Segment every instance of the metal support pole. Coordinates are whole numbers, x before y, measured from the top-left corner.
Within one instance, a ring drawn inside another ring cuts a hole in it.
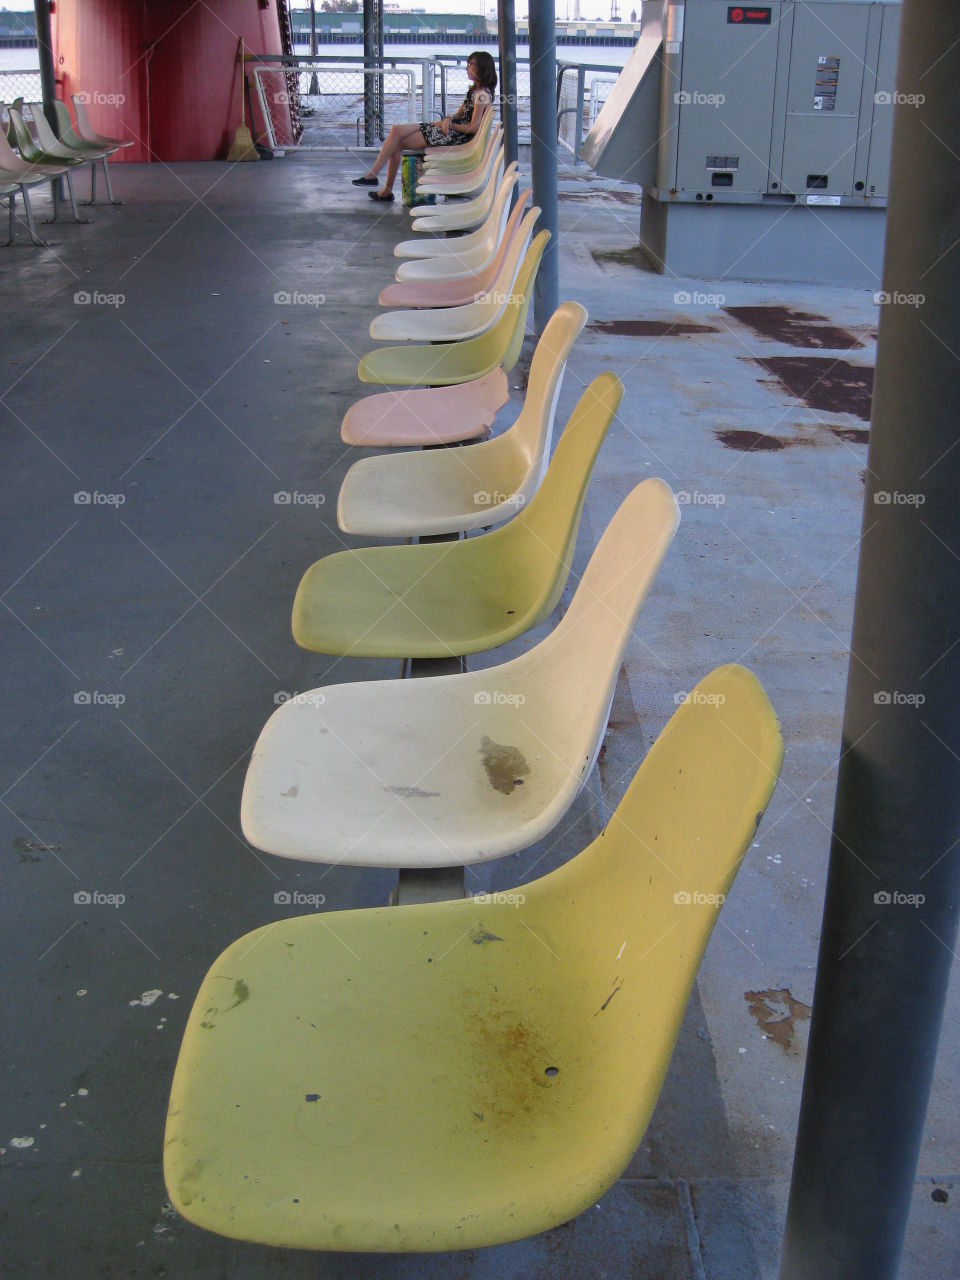
[[[780,1280],[895,1280],[914,1183],[960,907],[960,448],[956,448],[960,406],[957,347],[960,319],[956,240],[957,161],[948,148],[960,134],[960,8],[949,0],[903,0],[897,91],[909,97],[895,105],[890,195],[880,325],[862,540],[836,806],[810,1036]]]
[[[384,7],[383,0],[375,0],[376,16],[376,52],[377,64],[381,71],[377,78],[377,89],[376,102],[379,138],[383,142],[384,136],[386,108],[384,88],[385,83],[382,72],[384,65]]]
[[[375,78],[365,72],[367,68],[376,68],[376,0],[363,0],[363,29],[364,51],[364,142],[367,147],[375,146],[376,135],[376,111],[375,107],[376,91]]]
[[[316,18],[316,0],[310,0],[310,50],[312,59],[316,59],[318,55],[318,48]],[[319,94],[319,84],[317,71],[314,67],[312,74],[309,89],[310,95],[315,96]]]
[[[505,168],[518,159],[517,94],[515,7],[514,0],[498,0],[498,27],[500,102],[501,121],[504,139],[504,160]],[[517,190],[514,186],[511,199],[516,200]]]
[[[534,294],[534,327],[538,335],[542,332],[559,301],[558,262],[557,128],[556,99],[556,29],[554,0],[539,0],[529,8],[530,89],[531,101],[531,165],[534,202],[542,209],[536,230],[547,229],[552,233],[538,271]]]
[[[53,104],[56,97],[56,86],[51,27],[49,0],[34,0],[36,32],[43,106],[45,117],[58,138],[60,133]]]

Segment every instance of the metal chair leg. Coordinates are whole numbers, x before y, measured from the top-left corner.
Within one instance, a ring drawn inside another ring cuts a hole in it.
[[[68,169],[63,176],[66,180],[69,198],[74,222],[80,224],[87,224],[92,220],[80,216],[74,189],[72,172]],[[60,180],[53,180],[52,185],[54,210],[52,218],[45,220],[46,225],[58,222],[59,210],[59,204],[62,197],[60,190]]]
[[[113,191],[107,163],[107,156],[102,159],[104,176],[109,202],[112,205],[122,205],[124,202],[120,199],[115,198]]]
[[[91,181],[90,196],[89,200],[79,202],[85,206],[93,206],[96,201],[96,167],[97,161],[91,162]]]
[[[8,196],[2,197],[7,201],[9,208],[9,238],[0,243],[0,247],[7,247],[13,243],[15,232],[15,222],[14,207],[15,193],[11,192]]]

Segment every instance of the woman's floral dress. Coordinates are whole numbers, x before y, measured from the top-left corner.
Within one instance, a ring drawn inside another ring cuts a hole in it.
[[[451,131],[447,134],[443,133],[439,124],[427,123],[419,125],[426,146],[442,146],[459,145],[470,141],[472,135]],[[471,87],[457,111],[452,117],[453,123],[466,124],[471,120],[478,92],[484,94],[483,103],[490,103],[489,91]]]

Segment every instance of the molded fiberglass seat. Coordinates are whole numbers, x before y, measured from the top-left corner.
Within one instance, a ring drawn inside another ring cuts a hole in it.
[[[499,365],[508,370],[514,366],[521,349],[535,277],[550,233],[545,230],[536,235],[527,250],[505,308],[496,323],[482,334],[461,341],[434,345],[403,345],[378,348],[364,356],[359,363],[358,376],[362,382],[399,386],[443,386],[472,381],[491,372]]]
[[[494,439],[465,450],[425,450],[362,459],[349,468],[339,492],[337,521],[344,532],[379,537],[416,537],[456,532],[492,526],[510,518],[537,491],[548,461],[557,400],[568,356],[587,319],[587,311],[576,302],[565,302],[555,311],[539,340],[531,362],[524,406],[513,425]]]
[[[532,194],[529,190],[521,193],[509,218],[499,245],[495,245],[489,258],[482,269],[462,271],[448,270],[458,265],[456,259],[446,259],[432,264],[428,261],[404,264],[410,267],[442,266],[444,270],[420,277],[414,276],[386,286],[379,295],[379,303],[383,306],[418,307],[448,307],[462,305],[475,300],[478,296],[492,287],[523,221],[525,205]]]
[[[23,155],[16,152],[4,131],[0,127],[0,177],[3,181],[25,185],[37,185],[65,174],[68,166],[63,162],[44,162],[28,161]],[[0,118],[6,110],[11,123],[9,131],[13,132],[11,111],[0,101]]]
[[[600,375],[584,392],[561,439],[539,490],[514,519],[495,531],[462,541],[353,549],[332,554],[312,565],[302,578],[293,604],[292,630],[297,645],[316,652],[364,657],[449,657],[485,651],[508,642],[545,618],[558,602],[568,576],[587,485],[596,457],[624,392],[615,374]]]
[[[173,1081],[165,1132],[164,1175],[172,1204],[188,1221],[221,1235],[268,1245],[337,1251],[437,1251],[503,1244],[572,1220],[614,1185],[639,1145],[657,1102],[706,945],[776,783],[783,747],[775,713],[757,679],[745,668],[727,665],[708,675],[660,733],[602,835],[562,867],[510,893],[429,904],[321,913],[276,921],[235,941],[211,966],[193,1003]]]
[[[487,435],[497,413],[507,402],[509,395],[507,379],[502,366],[481,377],[451,386],[383,392],[362,398],[349,409],[341,424],[341,437],[346,444],[370,447],[397,447],[430,446],[462,442]]]
[[[91,125],[85,103],[85,95],[75,93],[72,97],[77,123],[77,131],[83,140],[98,145],[109,146],[115,149],[123,149],[134,145],[134,140],[116,138],[99,134]]]
[[[440,173],[432,172],[422,175],[417,185],[418,194],[442,194],[446,196],[473,196],[482,191],[488,181],[497,157],[497,152],[502,146],[502,131],[499,127],[491,133],[481,158],[474,166],[464,171]]]
[[[419,310],[397,310],[376,316],[370,324],[370,335],[373,339],[400,341],[446,342],[464,340],[489,330],[506,309],[524,256],[529,245],[540,210],[535,205],[526,215],[508,247],[496,277],[490,286],[475,299],[462,305]]]
[[[599,751],[620,664],[635,621],[679,521],[679,510],[667,484],[652,478],[636,487],[617,511],[600,540],[563,619],[545,639],[513,660],[486,669],[424,679],[371,681],[326,687],[282,705],[268,720],[254,748],[242,793],[241,824],[248,841],[267,852],[305,861],[412,868],[468,865],[524,849],[555,828],[584,784]]]
[[[91,195],[89,203],[94,204],[96,196],[96,181],[97,163],[101,164],[109,201],[113,204],[123,203],[114,197],[107,162],[108,157],[116,153],[118,146],[111,143],[96,144],[82,139],[73,127],[69,111],[65,103],[56,98],[53,103],[57,122],[57,131],[61,142],[76,152],[87,156],[91,161]],[[42,103],[30,103],[31,110],[36,120],[43,112]]]
[[[495,111],[486,109],[476,134],[464,143],[452,145],[427,147],[420,149],[424,159],[425,171],[440,173],[450,173],[462,172],[475,166],[478,157],[484,153],[489,136],[495,122]]]
[[[487,217],[477,229],[461,236],[447,237],[439,235],[435,237],[419,237],[399,242],[394,249],[394,255],[402,258],[425,259],[445,257],[453,257],[466,263],[465,255],[485,245],[495,230],[497,241],[502,235],[509,213],[508,201],[510,192],[518,179],[518,165],[513,161],[506,169]],[[403,274],[408,264],[400,264],[397,275],[398,279],[408,278]],[[471,259],[469,264],[471,268],[477,264]],[[484,252],[492,252],[492,247]]]
[[[493,166],[486,184],[478,195],[471,199],[442,206],[428,216],[424,215],[415,207],[413,211],[416,215],[411,228],[417,232],[434,232],[460,230],[465,231],[472,230],[483,223],[493,205],[503,172],[504,155],[502,145],[496,154]]]

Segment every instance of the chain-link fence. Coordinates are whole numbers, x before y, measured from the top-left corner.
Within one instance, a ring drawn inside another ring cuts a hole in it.
[[[21,97],[28,101],[40,101],[42,97],[42,90],[39,70],[35,69],[18,70],[14,69],[2,69],[0,73],[0,101],[8,105]]]
[[[365,69],[361,66],[335,67],[299,59],[295,69],[256,66],[254,74],[260,105],[267,124],[270,145],[276,147],[355,147],[363,144],[365,116],[365,87],[377,104],[375,130],[378,136],[385,133],[393,124],[415,122],[421,119],[421,100],[416,74],[412,68]],[[298,142],[292,136],[289,113],[291,82],[295,83],[299,95],[300,123],[304,131]]]

